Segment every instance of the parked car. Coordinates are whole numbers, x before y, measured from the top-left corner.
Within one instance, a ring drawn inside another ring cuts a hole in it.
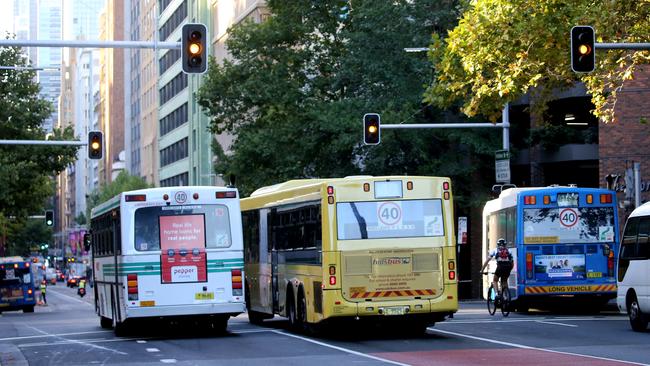
[[[650,201],[635,209],[628,218],[625,227],[621,242],[618,260],[618,275],[617,304],[620,311],[628,314],[631,328],[635,331],[642,332],[646,330],[650,319],[650,279],[648,275],[650,271]]]

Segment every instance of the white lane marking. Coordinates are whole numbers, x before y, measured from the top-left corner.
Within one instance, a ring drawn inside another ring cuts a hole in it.
[[[136,342],[140,344],[143,344],[148,342],[145,340],[137,340]]]
[[[44,342],[32,343],[18,344],[17,347],[39,347],[57,345],[68,345],[72,343],[77,343],[76,341],[64,339],[63,341],[53,342]],[[134,338],[105,338],[101,339],[96,339],[85,341],[86,343],[121,342],[137,340]]]
[[[55,295],[64,297],[75,301],[78,302],[85,304],[89,306],[93,306],[93,305],[85,301],[78,299],[74,297],[57,292],[53,290],[49,291],[48,293],[56,294]]]
[[[175,359],[161,359],[160,362],[165,363],[175,363],[178,361]]]
[[[540,318],[523,319],[499,318],[478,319],[474,320],[455,320],[455,319],[442,322],[436,323],[436,326],[441,325],[466,324],[491,323],[516,323],[520,322],[559,321],[629,321],[626,317],[617,318]]]
[[[647,364],[609,358],[575,353],[568,352],[536,347],[513,343],[500,341],[492,339],[474,336],[455,332],[445,331],[437,329],[431,328],[426,328],[430,331],[448,335],[450,335],[472,339],[485,342],[508,346],[511,347],[524,349],[535,350],[545,352],[554,353],[587,358],[608,361],[616,362],[635,365],[647,365]]]
[[[577,325],[561,323],[557,322],[546,321],[540,320],[536,320],[537,323],[547,324],[552,325],[556,325],[570,327],[578,327]]]
[[[232,331],[231,331],[228,333],[238,334],[257,333],[272,332],[275,330],[269,329],[252,329],[248,330]]]
[[[272,330],[272,332],[289,337],[300,339],[304,341],[319,345],[325,347],[333,349],[358,356],[371,359],[378,361],[395,365],[404,366],[411,366],[408,364],[402,363],[379,357],[366,354],[360,352],[345,348],[328,344],[323,342],[317,341],[309,338],[296,335],[277,330]]]
[[[0,341],[11,340],[28,339],[35,338],[54,337],[58,337],[76,335],[90,334],[103,333],[110,333],[114,332],[110,330],[105,330],[103,331],[97,331],[83,332],[67,333],[36,335],[28,336],[12,337],[4,338],[0,338]]]
[[[56,337],[64,340],[68,342],[87,346],[112,352],[124,355],[128,355],[128,353],[126,353],[116,350],[96,345],[92,344],[90,343],[92,342],[87,342],[67,339],[59,336],[54,336]],[[51,335],[51,334],[34,327],[29,325],[25,325],[25,326],[45,335]]]
[[[156,352],[160,352],[160,350],[156,348],[146,348],[146,351],[151,353]]]

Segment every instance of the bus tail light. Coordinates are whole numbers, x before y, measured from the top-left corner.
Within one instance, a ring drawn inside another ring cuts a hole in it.
[[[543,198],[543,203],[546,205],[550,204],[550,196],[546,195],[544,195]]]
[[[536,203],[536,196],[524,196],[524,204],[527,205],[535,205]]]
[[[241,269],[233,269],[232,271],[231,269],[232,287],[232,295],[235,296],[242,296],[243,294],[242,277],[242,273]]]
[[[612,195],[610,194],[600,194],[600,203],[612,203]]]
[[[528,252],[527,254],[526,252],[526,275],[527,279],[532,279],[533,277],[533,257],[532,253]]]
[[[334,190],[333,186],[328,186],[327,189],[328,200],[328,204],[332,204],[334,203],[334,199],[333,194],[334,194]]]
[[[128,202],[146,201],[146,195],[142,194],[138,194],[140,195],[125,195],[125,201]]]
[[[227,191],[223,192],[216,192],[215,197],[216,198],[236,198],[236,191]],[[198,198],[198,193],[197,196]]]
[[[608,257],[607,267],[608,269],[608,277],[614,277],[614,255],[613,251],[610,251]]]
[[[442,185],[443,191],[443,199],[445,200],[449,200],[450,198],[450,194],[449,190],[450,188],[450,184],[448,181],[444,181]]]
[[[407,181],[407,190],[413,190],[413,182],[411,181]]]
[[[363,187],[364,192],[369,192],[370,190],[370,185],[369,183],[365,183],[364,182]]]
[[[335,286],[337,282],[336,278],[337,277],[333,275],[329,277],[329,283],[331,286]]]
[[[455,280],[456,276],[455,275],[455,271],[450,271],[449,270],[448,275],[449,280]]]
[[[333,276],[334,275],[336,274],[336,267],[334,265],[330,265],[329,268],[329,274]]]
[[[33,294],[33,290],[32,289],[28,289],[27,293],[28,295],[32,295]]]
[[[137,274],[128,274],[127,277],[127,285],[128,299],[129,301],[133,301],[138,300],[138,279]]]

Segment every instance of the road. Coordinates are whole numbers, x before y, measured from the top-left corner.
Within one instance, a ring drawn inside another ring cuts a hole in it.
[[[293,334],[287,330],[288,322],[278,317],[259,326],[249,324],[245,314],[230,320],[227,334],[197,333],[194,327],[187,326],[141,327],[127,337],[116,338],[111,331],[101,329],[92,305],[92,294],[81,300],[74,291],[60,284],[48,287],[48,306],[39,306],[34,313],[4,312],[0,318],[0,365],[156,365],[173,363],[183,365],[453,365],[605,365],[650,364],[650,332],[638,333],[631,331],[626,317],[612,309],[596,314],[564,314],[536,311],[525,314],[512,314],[506,318],[501,315],[489,316],[482,302],[463,302],[454,319],[437,324],[420,337],[396,336],[388,332],[350,332],[356,325],[351,323],[346,329],[336,329],[333,334],[316,337]]]

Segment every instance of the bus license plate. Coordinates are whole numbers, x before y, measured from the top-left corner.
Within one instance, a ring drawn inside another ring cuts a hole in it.
[[[405,313],[405,307],[387,307],[389,308],[384,308],[384,309],[383,313],[386,315],[404,315]]]
[[[602,278],[602,272],[587,272],[587,278]]]
[[[198,300],[214,300],[214,292],[202,292],[200,293],[196,293],[195,295],[195,299]]]

